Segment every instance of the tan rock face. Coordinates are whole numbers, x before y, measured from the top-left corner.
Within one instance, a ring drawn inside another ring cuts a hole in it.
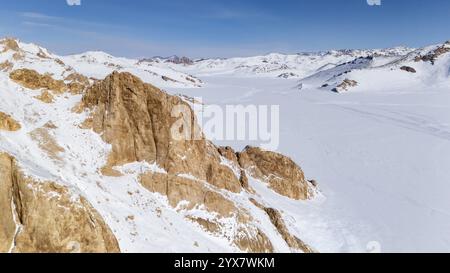
[[[45,103],[49,104],[54,102],[54,97],[49,91],[45,90],[41,92],[41,95],[34,97],[37,99]]]
[[[90,84],[89,79],[82,75],[77,73],[73,73],[66,77],[64,81],[62,80],[57,80],[53,79],[51,75],[47,74],[43,75],[34,70],[28,69],[20,69],[10,72],[10,78],[17,83],[27,88],[35,90],[40,89],[44,89],[42,94],[37,98],[43,101],[49,103],[51,94],[50,91],[57,95],[65,92],[69,92],[72,94],[81,94]]]
[[[289,158],[280,154],[272,152],[264,151],[259,148],[247,147],[243,152],[239,154],[239,162],[242,168],[246,170],[250,175],[265,182],[276,192],[287,197],[297,200],[305,200],[310,197],[309,190],[310,186],[305,178],[304,173],[298,165]]]
[[[107,252],[119,252],[120,250],[116,239],[101,217],[83,197],[75,201],[67,189],[52,182],[37,182],[22,174],[11,157],[5,154],[0,154],[0,207],[3,211],[0,215],[0,252]]]
[[[34,70],[28,69],[20,69],[14,71],[10,73],[10,78],[17,83],[27,88],[35,90],[38,89],[45,89],[54,91],[58,93],[62,93],[66,90],[66,86],[64,81],[58,80],[53,79],[50,75],[42,75]]]
[[[2,63],[0,63],[0,71],[10,71],[13,67],[14,65],[10,62],[8,60]]]
[[[90,82],[88,78],[85,76],[78,73],[72,73],[65,78],[65,81],[68,81],[67,87],[72,94],[81,94],[89,85],[90,87]]]
[[[112,145],[112,151],[108,159],[108,166],[114,166],[139,161],[155,162],[172,175],[189,174],[201,180],[206,180],[215,186],[239,193],[241,189],[238,178],[233,174],[232,170],[220,164],[219,155],[215,146],[205,140],[202,136],[198,137],[195,133],[200,131],[195,119],[195,115],[189,105],[177,96],[171,96],[151,85],[143,83],[140,79],[128,73],[119,73],[115,72],[102,81],[98,82],[88,89],[83,97],[83,105],[94,110],[90,122],[94,131],[102,135],[103,139]],[[173,126],[181,120],[196,130],[188,130],[186,139],[178,139],[172,135]],[[173,110],[180,108],[186,110],[178,116],[173,114]]]
[[[353,87],[356,87],[358,84],[358,82],[354,80],[348,79],[344,79],[344,81],[337,86],[337,87],[332,90],[335,92],[340,92],[347,91]]]
[[[311,253],[315,252],[311,247],[298,238],[292,235],[287,228],[281,214],[278,210],[271,208],[265,207],[253,199],[249,200],[256,206],[265,211],[273,225],[274,225],[282,237],[288,245],[290,247],[294,249],[299,250],[305,253]]]
[[[239,235],[234,241],[234,242],[242,251],[250,253],[273,253],[274,251],[273,246],[270,240],[260,229],[255,229],[252,233],[254,234],[249,234],[247,230],[243,229],[238,231]]]
[[[21,129],[21,125],[16,121],[9,115],[2,112],[0,112],[0,130],[9,131],[17,131]]]
[[[152,192],[156,192],[166,196],[173,207],[178,207],[181,201],[189,202],[180,209],[191,210],[195,208],[203,207],[209,212],[217,215],[216,219],[205,219],[197,217],[188,217],[187,219],[199,224],[204,230],[220,237],[224,227],[220,222],[221,218],[235,217],[236,223],[239,227],[236,233],[228,235],[227,236],[241,251],[258,253],[273,252],[272,244],[266,235],[256,227],[252,225],[251,218],[245,210],[237,206],[231,201],[218,192],[207,187],[203,182],[161,173],[148,173],[142,175],[140,179],[142,185]]]
[[[148,173],[142,175],[140,179],[142,185],[151,191],[159,193],[167,197],[171,206],[175,207],[182,201],[188,201],[189,205],[184,209],[192,209],[197,206],[204,205],[208,211],[217,213],[224,217],[230,217],[237,209],[234,204],[215,191],[208,189],[202,182],[167,174],[157,173]]]
[[[16,40],[11,38],[7,38],[0,41],[0,44],[4,45],[4,49],[3,52],[5,52],[9,50],[18,51],[20,50],[19,46]]]
[[[246,172],[268,183],[272,189],[286,196],[299,200],[308,199],[308,184],[300,168],[291,160],[281,155],[250,147],[238,155],[229,147],[219,148],[204,138],[198,127],[193,110],[179,97],[171,96],[151,85],[144,83],[138,78],[128,73],[115,72],[102,81],[98,81],[85,92],[79,109],[90,109],[90,116],[83,124],[83,128],[91,128],[102,136],[103,140],[113,146],[106,165],[101,170],[104,175],[121,176],[112,167],[139,161],[159,164],[167,173],[148,172],[140,176],[140,183],[151,192],[159,193],[167,197],[170,205],[176,208],[187,211],[201,207],[216,216],[212,219],[193,217],[188,219],[198,224],[208,232],[220,234],[224,227],[221,223],[222,218],[233,218],[236,222],[235,233],[226,235],[238,247],[243,251],[254,252],[273,252],[273,247],[268,237],[254,224],[254,220],[246,210],[230,200],[224,192],[238,193],[245,189],[251,193]],[[179,121],[183,121],[179,131],[187,136],[183,139],[175,138],[173,128]],[[184,132],[185,126],[196,129]],[[173,113],[181,107],[184,111]]]

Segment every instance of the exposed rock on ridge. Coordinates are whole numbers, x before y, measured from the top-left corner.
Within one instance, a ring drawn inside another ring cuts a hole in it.
[[[78,201],[74,199],[66,188],[51,182],[37,182],[26,176],[19,170],[13,158],[6,154],[0,152],[0,208],[2,212],[0,216],[0,252],[119,252],[120,250],[116,239],[101,217],[83,197],[79,197]]]
[[[179,209],[191,210],[202,207],[214,215],[216,219],[206,219],[195,217],[187,218],[197,223],[213,234],[222,228],[220,218],[233,218],[236,222],[235,233],[226,235],[243,251],[254,252],[270,252],[275,251],[267,235],[255,225],[248,211],[227,198],[223,191],[231,193],[238,193],[244,190],[253,193],[249,185],[247,174],[268,183],[273,190],[288,197],[298,200],[305,200],[312,196],[308,193],[311,186],[305,179],[302,171],[293,161],[282,155],[250,147],[241,153],[236,153],[230,148],[219,148],[205,139],[196,122],[195,114],[188,104],[178,97],[169,95],[153,86],[145,83],[131,74],[114,72],[104,80],[97,82],[87,90],[83,97],[81,106],[91,110],[91,116],[84,124],[102,136],[103,140],[113,146],[108,158],[107,166],[102,170],[104,175],[112,175],[114,167],[129,163],[143,161],[154,163],[163,168],[166,172],[150,172],[142,174],[139,179],[142,185],[151,191],[167,196],[170,205]],[[178,139],[174,133],[181,133],[186,138]],[[176,132],[172,130],[181,120],[181,125]]]
[[[242,168],[248,172],[251,176],[268,183],[269,187],[280,194],[296,200],[305,200],[313,196],[311,190],[312,187],[305,178],[304,174],[298,165],[289,158],[280,154],[263,150],[259,148],[252,147],[248,147],[241,153],[239,153],[239,163]]]
[[[13,81],[27,88],[34,90],[42,89],[48,93],[48,91],[52,91],[56,94],[60,94],[65,92],[69,92],[73,94],[78,94],[82,92],[89,84],[89,80],[85,77],[81,75],[74,73],[71,74],[65,78],[65,81],[61,80],[57,80],[53,79],[51,75],[47,74],[43,75],[34,70],[28,69],[19,69],[11,72],[10,77]],[[40,96],[46,96],[42,100],[45,102],[49,102],[53,99],[47,99],[48,95],[44,94]]]
[[[2,112],[0,112],[0,130],[11,131],[17,131],[21,129],[21,125],[9,115]]]
[[[128,73],[121,73],[115,72],[102,81],[98,82],[88,89],[83,98],[84,106],[94,109],[90,123],[95,132],[101,134],[104,140],[112,145],[112,151],[107,161],[110,167],[138,161],[146,161],[150,163],[156,163],[172,175],[178,175],[187,174],[208,182],[215,186],[234,192],[241,191],[239,179],[233,175],[233,171],[220,163],[217,148],[204,139],[196,122],[194,113],[187,103],[178,97],[171,96],[149,84],[144,83],[138,78]],[[184,121],[180,127],[187,139],[177,140],[172,131],[176,122]],[[183,113],[173,113],[177,109],[181,109]],[[183,128],[185,123],[191,128]]]

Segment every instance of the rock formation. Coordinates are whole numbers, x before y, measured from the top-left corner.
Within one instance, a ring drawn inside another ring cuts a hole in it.
[[[302,171],[293,161],[279,154],[263,151],[257,148],[247,148],[243,153],[235,153],[231,147],[218,147],[206,140],[197,125],[194,112],[186,102],[179,97],[170,95],[128,73],[114,72],[104,80],[97,82],[87,90],[82,99],[82,107],[89,109],[91,116],[84,124],[101,135],[104,141],[112,145],[107,164],[102,170],[104,175],[121,175],[114,171],[114,167],[128,163],[143,161],[158,164],[165,172],[148,172],[140,176],[140,183],[149,190],[167,197],[170,205],[179,209],[191,210],[202,207],[216,216],[212,219],[193,217],[187,218],[197,223],[211,233],[216,233],[223,228],[221,218],[233,218],[238,228],[235,233],[226,235],[243,251],[254,252],[273,252],[273,247],[269,239],[254,223],[248,211],[227,198],[222,191],[237,193],[245,190],[252,193],[246,173],[269,184],[274,191],[297,200],[307,200],[310,196],[308,190],[311,186],[305,179]]]
[[[64,81],[59,80],[55,80],[49,75],[40,75],[37,71],[29,69],[19,69],[10,73],[10,78],[17,83],[27,88],[35,90],[39,89],[43,89],[50,90],[60,93],[65,92],[66,88]]]
[[[450,41],[447,41],[447,42],[440,46],[434,50],[430,52],[425,55],[418,56],[415,58],[415,62],[419,62],[421,61],[425,62],[429,62],[434,65],[437,59],[442,55],[450,52]]]
[[[259,203],[254,199],[249,199],[253,204],[262,210],[265,211],[273,225],[274,225],[282,237],[290,247],[294,249],[299,250],[305,253],[311,253],[315,252],[313,249],[301,240],[290,233],[287,228],[281,214],[277,209],[265,207]]]
[[[303,172],[299,166],[289,158],[280,154],[263,150],[259,148],[252,147],[248,147],[241,153],[239,153],[239,165],[253,177],[267,183],[271,189],[280,194],[296,200],[306,200],[312,196],[310,183],[306,180]]]
[[[45,91],[51,91],[55,94],[60,94],[65,92],[69,92],[73,94],[78,94],[82,92],[89,84],[89,80],[85,77],[77,73],[73,73],[66,77],[64,81],[62,80],[57,80],[53,79],[51,75],[47,74],[43,75],[34,70],[28,69],[19,69],[11,72],[10,77],[13,81],[27,88],[34,90],[42,89]],[[48,103],[50,101],[47,96],[42,100]]]
[[[156,163],[172,175],[178,175],[187,174],[208,182],[215,186],[234,192],[239,192],[241,189],[239,180],[230,169],[220,163],[217,148],[204,138],[196,122],[194,113],[187,103],[178,97],[169,95],[149,84],[144,83],[138,78],[128,73],[119,73],[115,72],[102,81],[98,82],[88,89],[83,97],[83,105],[93,109],[91,125],[95,132],[101,134],[104,140],[112,145],[112,150],[108,160],[108,165],[112,167],[138,161],[146,161],[150,163]],[[179,139],[174,134],[173,129],[180,130],[183,138]],[[175,112],[181,110],[179,114]]]
[[[15,51],[19,51],[20,49],[18,44],[16,40],[12,38],[6,38],[2,40],[1,39],[0,44],[4,46],[3,51],[4,52],[6,52],[10,50]]]
[[[402,66],[400,69],[407,72],[411,73],[415,73],[417,72],[414,68],[407,66]]]
[[[19,169],[13,158],[6,154],[0,153],[0,208],[2,212],[0,216],[0,252],[119,252],[120,250],[116,239],[101,217],[83,197],[74,198],[67,188],[52,182],[38,182],[24,175]]]
[[[344,81],[338,85],[336,85],[338,86],[331,91],[339,93],[344,91],[348,91],[350,88],[355,87],[358,85],[358,82],[354,80],[346,79],[344,79]]]
[[[9,131],[17,131],[21,129],[21,125],[9,115],[2,112],[0,112],[0,130]]]

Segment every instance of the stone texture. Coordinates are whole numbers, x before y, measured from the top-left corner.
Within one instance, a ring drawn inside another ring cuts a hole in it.
[[[450,44],[448,41],[441,46],[425,55],[421,56],[417,56],[415,59],[415,62],[419,62],[421,61],[425,62],[429,62],[434,65],[437,59],[442,55],[450,52]]]
[[[257,228],[250,233],[245,229],[238,230],[238,235],[234,242],[239,248],[241,250],[248,253],[273,253],[274,249],[272,244],[270,240],[260,229]]]
[[[17,131],[21,129],[21,125],[9,115],[2,112],[0,112],[0,130],[9,131]]]
[[[271,189],[284,196],[297,200],[306,200],[311,196],[308,182],[305,178],[304,174],[300,167],[293,161],[289,158],[280,154],[274,152],[264,151],[262,149],[253,147],[247,147],[243,152],[239,154],[239,160],[240,166],[250,174],[251,176],[267,183]]]
[[[62,93],[67,89],[64,81],[58,80],[53,79],[50,75],[46,74],[47,75],[42,75],[34,70],[28,69],[19,69],[10,73],[10,78],[17,83],[27,88],[35,90],[40,89],[52,90],[58,93]]]
[[[288,197],[299,200],[308,198],[308,184],[300,168],[291,160],[281,155],[250,147],[238,154],[230,147],[218,147],[206,140],[197,125],[194,112],[186,102],[179,97],[169,95],[153,86],[145,83],[131,74],[114,72],[103,80],[95,83],[84,93],[81,106],[77,107],[77,112],[87,108],[90,112],[90,117],[83,123],[83,128],[91,128],[101,136],[105,142],[111,144],[112,150],[108,157],[108,163],[101,169],[104,175],[116,176],[121,174],[113,172],[113,167],[138,161],[144,161],[157,164],[167,172],[163,173],[151,172],[142,174],[139,179],[141,184],[150,191],[166,196],[170,205],[175,208],[188,211],[200,207],[215,215],[215,219],[187,218],[203,227],[207,232],[219,234],[223,227],[220,223],[221,218],[233,218],[236,222],[236,232],[228,237],[240,250],[248,252],[273,252],[273,247],[267,236],[254,225],[254,221],[246,210],[230,200],[224,192],[238,193],[245,189],[249,190],[247,173],[268,183],[272,189]],[[185,135],[181,139],[176,137],[177,132]],[[183,125],[174,128],[181,120]],[[184,111],[174,113],[178,108]],[[231,168],[224,161],[231,164]]]
[[[413,68],[408,66],[402,66],[400,69],[404,71],[412,73],[416,73],[417,72],[416,69]]]
[[[6,38],[0,41],[0,42],[4,47],[3,52],[5,52],[10,50],[15,51],[19,51],[20,49],[18,44],[16,40],[12,38]]]
[[[116,239],[101,217],[82,196],[75,200],[66,188],[51,182],[38,182],[23,175],[17,167],[13,158],[3,152],[0,156],[0,207],[3,211],[0,215],[0,252],[55,252],[59,253],[78,252],[119,252],[120,250]]]
[[[338,85],[336,85],[338,86],[331,91],[340,93],[338,92],[348,91],[350,88],[355,87],[358,85],[358,82],[354,80],[348,79],[344,79],[344,81]]]
[[[84,106],[93,109],[90,125],[95,132],[99,133],[106,142],[112,144],[112,151],[108,157],[108,166],[115,166],[138,161],[155,162],[172,175],[189,174],[201,180],[207,181],[213,185],[234,192],[240,192],[241,188],[239,180],[229,168],[220,164],[220,157],[216,147],[211,143],[205,140],[196,122],[195,115],[191,108],[179,97],[171,96],[151,85],[144,83],[138,78],[128,73],[122,73],[114,72],[104,80],[96,83],[88,89],[83,97]],[[173,135],[173,129],[181,120],[193,130],[186,130],[185,126],[180,127],[185,134],[185,139],[179,139]],[[177,109],[185,110],[178,116],[172,113]]]
[[[278,210],[271,208],[265,207],[254,199],[250,199],[251,202],[266,213],[270,219],[270,220],[285,241],[288,245],[290,247],[294,249],[299,250],[305,253],[311,253],[316,252],[311,247],[295,236],[292,235],[287,228],[281,214]]]
[[[12,63],[7,60],[7,61],[0,63],[0,71],[6,72],[4,71],[10,71],[13,67],[14,66],[13,63]]]
[[[54,102],[54,96],[47,90],[43,90],[40,95],[35,97],[37,99],[45,103],[49,104]]]

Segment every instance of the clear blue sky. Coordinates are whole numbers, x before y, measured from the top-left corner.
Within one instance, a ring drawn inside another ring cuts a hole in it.
[[[68,6],[65,0],[0,0],[0,35],[17,37],[25,41],[35,42],[61,54],[74,53],[90,50],[103,50],[118,56],[139,57],[159,55],[167,56],[175,54],[196,57],[215,57],[246,56],[274,52],[293,53],[303,51],[312,51],[343,48],[368,48],[404,45],[415,47],[450,40],[450,0],[381,0],[381,6],[369,6],[366,0],[168,0],[81,0],[81,6]]]

